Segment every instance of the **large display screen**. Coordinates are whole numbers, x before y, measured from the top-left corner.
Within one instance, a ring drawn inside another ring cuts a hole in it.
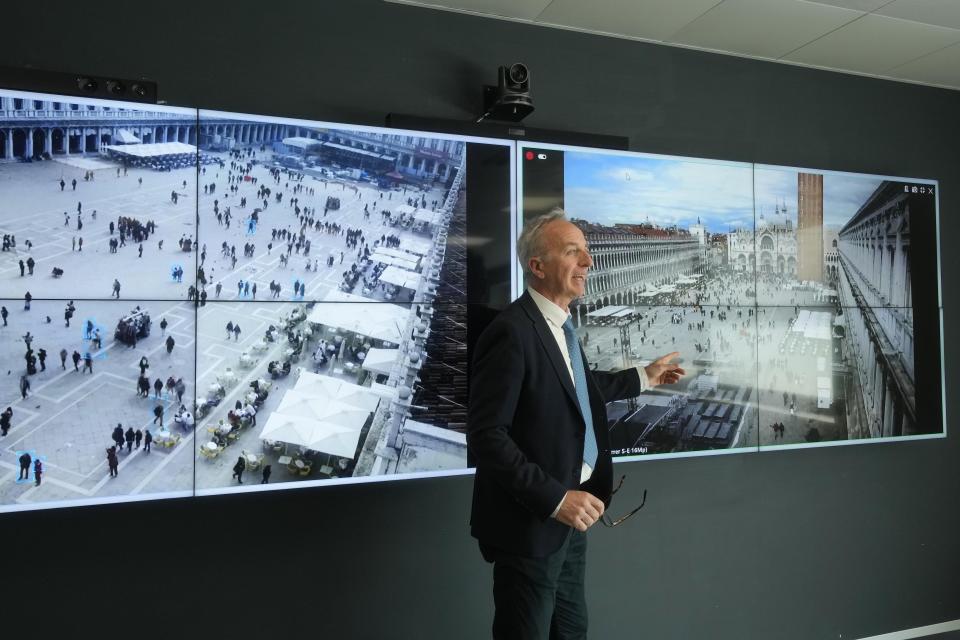
[[[522,220],[560,205],[584,231],[595,261],[585,296],[571,310],[592,367],[607,369],[638,366],[666,352],[680,351],[687,378],[608,407],[610,439],[618,461],[944,436],[936,182],[558,146],[321,122],[0,90],[0,347],[7,371],[0,386],[0,511],[469,473],[466,439],[470,347],[492,316],[523,291],[513,247]]]
[[[0,90],[0,227],[3,233],[0,348],[8,371],[2,386],[2,452],[6,481],[0,484],[0,511],[467,472],[466,439],[468,304],[508,302],[512,285],[509,266],[514,152],[512,142]]]
[[[936,181],[735,163],[558,146],[520,144],[518,150],[521,221],[561,206],[584,233],[594,260],[584,297],[571,309],[591,366],[607,369],[640,366],[665,353],[677,351],[688,374],[679,384],[659,388],[608,407],[610,437],[616,460],[945,436],[944,413]]]

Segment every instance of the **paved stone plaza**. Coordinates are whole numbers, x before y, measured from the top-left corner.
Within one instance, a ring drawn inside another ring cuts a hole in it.
[[[0,296],[21,299],[28,290],[34,298],[74,299],[79,298],[106,299],[113,295],[113,281],[119,279],[121,299],[185,300],[197,254],[178,251],[178,240],[184,235],[196,236],[196,188],[193,168],[162,172],[145,169],[131,169],[117,177],[117,164],[98,161],[92,182],[82,180],[86,170],[76,166],[77,157],[64,162],[59,160],[28,163],[7,163],[0,166],[0,190],[4,203],[0,215],[3,232],[15,235],[17,245],[13,250],[0,253]],[[116,230],[110,235],[110,223],[116,224],[120,216],[134,218],[145,224],[149,221],[156,223],[156,231],[143,244],[143,255],[139,257],[139,244],[127,238],[126,245],[110,254],[109,239],[118,237]],[[20,276],[19,261],[31,257],[36,263],[33,276]],[[176,283],[170,274],[175,266],[182,267],[185,274],[182,283]],[[82,203],[81,230],[77,229],[77,204]],[[55,266],[65,272],[57,279],[50,274]],[[170,195],[175,190],[180,194],[177,205],[171,202]],[[58,183],[62,178],[67,184],[62,192]],[[74,192],[70,184],[75,178],[78,184]]]
[[[58,301],[36,301],[28,312],[16,301],[3,301],[10,312],[7,326],[0,329],[0,353],[6,366],[0,391],[2,405],[13,409],[12,427],[2,442],[0,501],[5,504],[152,494],[192,490],[194,464],[188,459],[176,460],[160,440],[162,431],[153,413],[158,404],[164,408],[164,426],[169,428],[172,437],[189,435],[172,428],[172,418],[177,406],[176,395],[164,388],[158,400],[151,384],[157,379],[182,378],[186,387],[183,402],[192,403],[194,371],[194,312],[190,303],[162,302],[137,302],[151,313],[151,336],[138,341],[135,349],[113,339],[113,333],[118,319],[131,311],[133,302],[123,301],[79,301],[69,329],[63,319],[64,304]],[[112,445],[111,432],[118,423],[135,430],[151,431],[155,439],[150,454],[139,448],[121,450],[118,477],[109,478],[105,450]],[[24,450],[41,459],[45,472],[39,488],[32,483],[16,483],[19,467],[17,460]],[[30,388],[25,399],[21,397],[20,381],[25,369],[24,354],[27,347],[23,337],[30,331],[33,352],[47,351],[44,371],[38,361],[36,374],[28,376]],[[145,355],[149,362],[150,393],[145,399],[137,394],[138,362]],[[102,330],[103,342],[99,351],[84,337],[87,320]],[[82,358],[74,367],[72,352],[91,353],[92,373],[85,371]],[[165,334],[174,337],[175,346],[169,355],[159,325],[162,318],[168,323]],[[60,364],[60,349],[68,351],[65,367]]]
[[[0,225],[17,243],[0,254],[0,300],[10,314],[0,336],[0,350],[7,365],[0,402],[14,411],[0,462],[0,504],[20,504],[184,492],[234,485],[232,467],[240,451],[263,453],[275,472],[271,482],[349,475],[354,467],[328,468],[338,460],[327,455],[308,478],[276,462],[289,451],[262,447],[257,428],[247,429],[223,456],[208,461],[197,448],[212,438],[206,427],[222,420],[255,379],[270,379],[266,364],[287,358],[285,338],[257,353],[256,363],[241,369],[237,360],[292,308],[339,293],[345,270],[390,236],[393,247],[433,247],[432,228],[420,225],[395,226],[378,211],[409,203],[434,211],[444,204],[445,187],[381,189],[368,182],[277,171],[267,144],[244,148],[242,171],[236,154],[204,151],[204,166],[165,171],[123,166],[94,154],[54,156],[54,160],[0,164]],[[150,359],[149,379],[183,378],[186,388],[182,404],[193,411],[195,381],[199,381],[199,401],[227,366],[237,370],[239,381],[207,415],[197,416],[196,431],[172,424],[180,402],[165,388],[159,401],[137,395],[140,356]],[[109,476],[105,452],[117,423],[154,434],[152,451],[121,449],[118,477]],[[117,321],[139,305],[151,314],[151,334],[131,347],[113,339]],[[353,294],[371,301],[401,304],[415,318],[414,289],[357,286]],[[142,245],[127,236],[125,245],[110,249],[120,216],[156,226]],[[17,482],[22,452],[41,459],[45,470],[40,487],[34,485],[32,466],[28,480]],[[296,372],[274,384],[258,415],[265,420],[297,377]],[[26,376],[24,334],[31,332],[33,352],[46,349],[46,369]],[[206,304],[196,309],[188,297],[197,265],[206,273]],[[317,369],[322,374],[358,383],[362,371],[332,364]],[[90,354],[93,373],[74,370],[72,351]],[[286,244],[302,227],[311,244],[309,254]],[[238,340],[226,340],[223,329],[228,319],[244,328]],[[85,332],[88,320],[101,331],[102,347],[94,347]],[[163,404],[165,433],[153,419],[156,404]],[[65,326],[64,308],[71,299],[76,309],[69,328]],[[272,190],[265,207],[257,191],[263,184]],[[328,195],[340,199],[340,206],[324,211]],[[30,382],[27,397],[21,399],[20,377]],[[165,336],[173,335],[176,347],[167,355]],[[362,239],[352,245],[344,241],[349,230]],[[303,366],[312,371],[311,353],[302,353]],[[60,367],[60,348],[68,349],[66,368]],[[18,265],[33,258],[33,275]],[[163,337],[158,323],[164,317],[169,324]],[[180,240],[191,239],[190,251],[181,250]],[[24,310],[27,291],[33,298],[30,310]],[[257,208],[259,221],[252,225],[250,215]],[[279,296],[270,291],[271,281],[279,285]],[[302,295],[295,292],[295,283],[305,285]],[[173,275],[178,267],[184,270],[180,281]],[[295,457],[304,452],[288,447]]]
[[[832,325],[835,308],[819,300],[814,290],[784,289],[772,282],[754,283],[752,279],[727,275],[707,276],[702,287],[690,287],[677,293],[670,305],[632,306],[635,320],[629,324],[630,349],[624,353],[621,328],[609,324],[605,326],[592,318],[577,330],[591,364],[601,369],[613,369],[646,364],[652,359],[673,351],[680,351],[679,361],[688,373],[679,385],[665,386],[640,397],[640,402],[663,403],[658,398],[682,393],[691,401],[704,396],[696,387],[702,374],[716,375],[720,385],[747,386],[760,389],[759,397],[754,392],[749,403],[750,413],[731,440],[730,448],[747,448],[760,446],[805,443],[810,426],[816,427],[823,441],[847,439],[847,426],[836,418],[832,410],[817,408],[817,377],[830,376],[835,357],[829,340],[802,352],[781,351],[794,318],[802,311],[827,314]],[[758,285],[768,299],[779,301],[783,306],[737,306],[724,303],[751,299],[747,292]],[[770,424],[784,423],[784,435],[776,436]],[[785,390],[789,395],[787,402],[782,401]]]

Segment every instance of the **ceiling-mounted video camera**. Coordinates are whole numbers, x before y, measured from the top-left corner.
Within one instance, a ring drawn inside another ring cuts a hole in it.
[[[519,122],[535,110],[530,93],[530,76],[529,69],[523,63],[514,63],[508,67],[500,66],[498,70],[498,86],[484,85],[484,113],[477,119],[478,123],[486,119],[513,122]]]

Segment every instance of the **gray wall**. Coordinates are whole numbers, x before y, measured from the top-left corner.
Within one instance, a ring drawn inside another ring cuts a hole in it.
[[[528,125],[629,136],[633,150],[940,179],[941,235],[956,238],[960,171],[960,93],[362,0],[291,3],[232,3],[217,7],[179,0],[165,3],[34,2],[5,5],[0,64],[125,77],[147,76],[160,82],[161,97],[173,104],[380,125],[387,111],[466,120],[478,111],[479,85],[494,81],[496,65],[521,60],[530,66],[537,110]],[[593,638],[851,638],[960,617],[956,577],[960,573],[958,439],[649,462],[621,467],[629,476],[620,505],[632,503],[649,488],[645,512],[616,530],[591,532],[588,582]],[[90,629],[162,627],[227,634],[257,631],[337,638],[486,638],[492,613],[491,576],[467,530],[472,477],[23,514],[0,518],[8,593],[3,609],[88,619],[105,604],[115,611]],[[953,261],[944,256],[945,325],[951,327],[958,314]],[[949,330],[945,342],[947,389],[954,378],[957,344]],[[15,590],[14,580],[25,572],[42,577],[43,589]],[[949,396],[946,417],[956,419],[957,400]]]

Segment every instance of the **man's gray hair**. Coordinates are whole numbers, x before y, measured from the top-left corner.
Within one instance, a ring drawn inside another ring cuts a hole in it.
[[[542,228],[547,224],[555,220],[566,220],[566,212],[561,208],[557,207],[549,212],[530,219],[525,223],[517,240],[517,255],[522,269],[525,283],[531,275],[529,268],[529,259],[538,256],[542,256],[544,249],[542,238]]]

